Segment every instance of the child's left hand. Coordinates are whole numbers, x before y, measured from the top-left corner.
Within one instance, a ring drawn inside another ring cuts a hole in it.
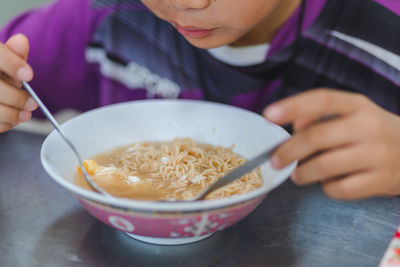
[[[279,169],[298,159],[299,165],[292,175],[292,180],[300,186],[321,181],[323,189],[327,195],[335,199],[352,200],[381,195],[400,195],[400,117],[381,108],[363,95],[328,89],[317,89],[296,95],[282,100],[267,107],[264,114],[268,120],[281,125],[292,123],[296,134],[276,151],[271,161],[274,167]],[[317,122],[320,118],[331,115],[339,115],[328,121]]]

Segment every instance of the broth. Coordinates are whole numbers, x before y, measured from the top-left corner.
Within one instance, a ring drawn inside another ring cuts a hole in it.
[[[91,159],[85,160],[84,165],[88,173],[97,184],[112,195],[118,197],[152,201],[171,199],[180,200],[189,199],[227,173],[244,163],[245,159],[232,151],[232,148],[227,148],[205,144],[198,144],[189,138],[178,138],[170,142],[150,142],[134,143],[130,145],[113,149],[97,155]],[[260,170],[256,169],[230,184],[209,194],[206,199],[213,199],[226,197],[251,191],[261,186],[263,182]],[[87,189],[92,190],[84,179],[79,167],[75,177],[76,184]]]

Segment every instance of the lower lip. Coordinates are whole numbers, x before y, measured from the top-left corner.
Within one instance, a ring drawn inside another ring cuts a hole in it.
[[[191,30],[185,29],[177,25],[175,25],[178,32],[183,35],[191,38],[195,38],[198,39],[206,37],[210,35],[214,30],[215,29],[207,30]]]

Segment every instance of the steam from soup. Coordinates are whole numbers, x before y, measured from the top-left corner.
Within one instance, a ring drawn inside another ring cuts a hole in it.
[[[119,197],[144,200],[164,200],[169,199],[182,200],[189,199],[198,194],[203,189],[237,167],[245,163],[245,159],[232,151],[232,148],[217,147],[206,144],[197,144],[190,138],[178,138],[170,142],[152,142],[134,143],[128,146],[117,148],[98,155],[84,162],[85,168],[97,184],[112,195]],[[261,186],[263,182],[260,170],[258,169],[249,173],[232,183],[209,194],[206,199],[213,199],[222,198],[251,191]],[[75,177],[76,183],[82,187],[91,190],[78,167]]]

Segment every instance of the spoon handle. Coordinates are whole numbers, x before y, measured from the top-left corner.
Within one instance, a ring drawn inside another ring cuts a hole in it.
[[[246,163],[235,169],[231,172],[227,174],[215,182],[209,187],[205,189],[196,196],[193,200],[199,200],[203,199],[211,192],[221,187],[226,185],[248,173],[254,169],[263,162],[268,161],[270,157],[278,147],[288,140],[290,138],[286,138],[273,146],[269,149],[252,159]],[[322,117],[309,125],[311,126],[318,123],[335,119],[339,117],[337,114],[327,114]]]
[[[226,185],[248,173],[254,169],[262,163],[268,160],[273,153],[280,145],[284,143],[288,139],[284,139],[286,140],[281,141],[262,153],[234,170],[221,178],[214,183],[209,187],[196,196],[195,200],[200,200],[202,199],[211,192],[218,188],[220,188]]]
[[[109,197],[110,198],[112,198],[112,196],[100,187],[90,178],[85,169],[82,162],[83,162],[78,152],[75,147],[65,135],[61,129],[59,124],[41,100],[34,91],[29,84],[24,81],[22,83],[24,87],[36,102],[39,106],[39,107],[54,127],[68,145],[72,150],[76,156],[79,162],[85,181],[96,191]]]
[[[41,100],[34,91],[29,84],[23,81],[22,83],[24,87],[32,97],[39,106],[45,115],[49,120],[56,130],[62,135],[63,135],[59,125],[58,123]]]

